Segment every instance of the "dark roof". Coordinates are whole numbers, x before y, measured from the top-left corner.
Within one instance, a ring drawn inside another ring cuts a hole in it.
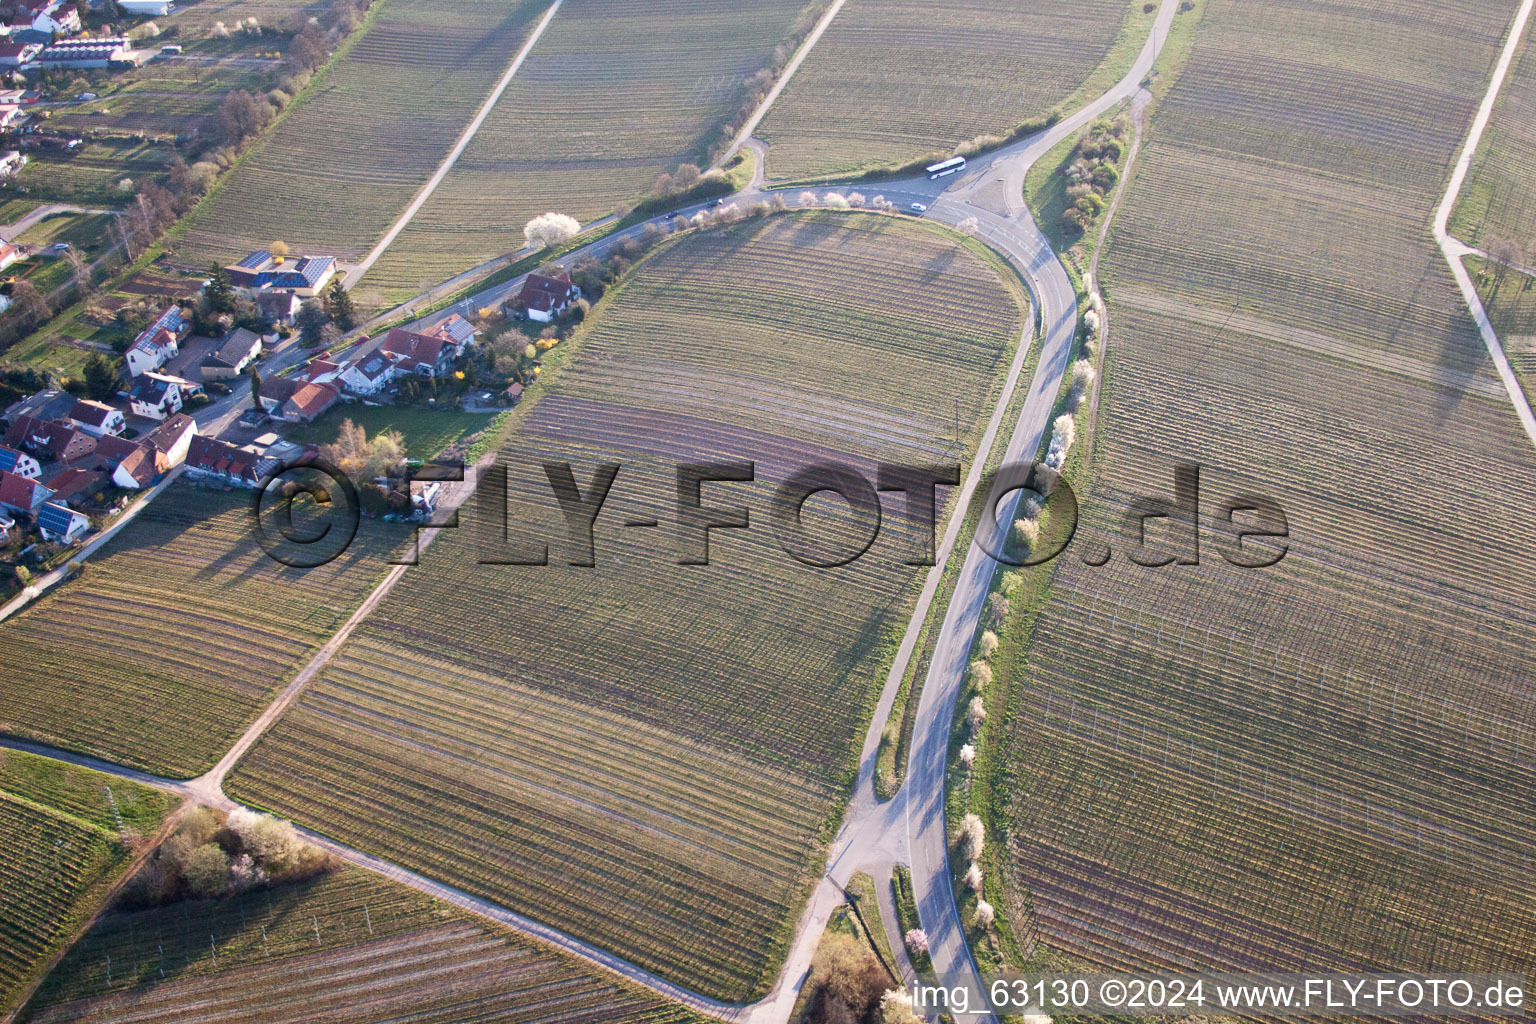
[[[235,367],[250,356],[253,349],[260,344],[259,336],[245,328],[238,328],[233,331],[210,352],[203,362],[202,366],[227,367]]]
[[[236,477],[253,482],[261,480],[260,465],[263,459],[259,455],[223,441],[199,435],[192,438],[186,462],[189,467]]]
[[[153,446],[161,452],[167,452],[178,443],[188,430],[195,430],[196,424],[192,417],[184,413],[176,413],[164,420],[151,432],[143,436],[140,440]]]
[[[13,421],[22,416],[29,416],[44,420],[58,419],[66,416],[77,400],[74,396],[62,390],[52,389],[37,392],[7,409],[7,416]]]
[[[395,358],[397,362],[411,368],[421,364],[436,365],[440,360],[444,349],[448,342],[442,337],[422,334],[395,327],[388,332],[378,350]]]
[[[267,265],[273,259],[273,255],[267,250],[257,250],[238,262],[234,266],[249,270],[257,270]]]
[[[62,421],[43,421],[33,417],[18,417],[5,436],[6,443],[50,460],[72,461],[89,454],[95,450],[97,439]]]
[[[67,502],[98,487],[102,481],[101,473],[78,468],[70,468],[54,476],[48,483],[53,492],[53,499],[60,502]]]
[[[289,400],[302,387],[302,382],[292,378],[275,376],[263,379],[259,389],[260,397],[280,404]]]
[[[113,407],[96,401],[84,399],[78,401],[70,411],[68,419],[98,427],[103,426],[111,415],[120,412]]]
[[[529,308],[543,312],[551,312],[558,307],[570,301],[574,287],[567,273],[561,271],[553,275],[529,274],[519,295],[519,301]]]
[[[59,504],[46,502],[37,510],[37,523],[39,527],[57,535],[65,535],[74,521],[78,518],[85,518],[82,514]]]

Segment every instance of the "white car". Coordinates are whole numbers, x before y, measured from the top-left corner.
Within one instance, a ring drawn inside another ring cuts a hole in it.
[[[913,212],[920,213],[926,212],[927,207],[923,203],[913,202],[910,207]]]

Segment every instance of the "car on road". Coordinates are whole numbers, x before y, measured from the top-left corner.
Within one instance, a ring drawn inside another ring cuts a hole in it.
[[[914,202],[910,204],[910,208],[913,212],[920,213],[926,212],[927,206],[918,202]]]

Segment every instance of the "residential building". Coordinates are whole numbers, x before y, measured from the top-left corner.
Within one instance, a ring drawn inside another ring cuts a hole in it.
[[[261,355],[262,343],[259,336],[244,328],[238,328],[233,331],[214,348],[201,364],[203,380],[229,380],[239,376]]]
[[[278,415],[287,422],[311,422],[333,406],[340,400],[340,391],[332,384],[305,382],[281,406]]]
[[[453,358],[463,355],[467,348],[473,345],[477,334],[472,324],[464,317],[456,313],[422,333],[442,339],[453,347]]]
[[[56,462],[69,466],[94,454],[97,442],[95,437],[62,420],[44,421],[29,417],[21,417],[12,423],[4,438],[5,445],[29,453],[41,463]]]
[[[49,502],[42,505],[36,516],[39,529],[45,539],[53,543],[71,544],[90,529],[90,520],[85,515],[64,505]]]
[[[157,452],[154,446],[141,441],[132,441],[117,437],[101,438],[97,448],[98,468],[102,471],[108,473],[116,486],[131,490],[141,489],[148,486],[158,474]]]
[[[508,315],[521,315],[531,320],[547,323],[552,321],[565,313],[572,303],[581,297],[581,289],[572,282],[568,273],[563,270],[557,270],[549,275],[530,273],[516,298],[506,306]]]
[[[280,258],[265,250],[258,250],[237,263],[224,268],[232,286],[256,292],[269,291],[281,291],[304,297],[312,297],[319,294],[336,275],[336,261],[330,257],[303,256],[292,258]]]
[[[179,354],[179,343],[190,332],[190,325],[182,315],[180,307],[174,305],[168,308],[137,336],[127,349],[125,356],[130,376],[135,377],[163,366],[167,360]]]
[[[27,479],[11,473],[0,471],[0,508],[24,514],[30,514],[51,497],[53,491],[38,481]]]
[[[29,454],[8,446],[0,445],[0,471],[9,472],[27,479],[38,479],[41,474],[41,467],[38,461]]]
[[[254,301],[257,306],[274,324],[292,326],[302,305],[302,299],[296,294],[290,291],[260,291],[254,297]]]
[[[121,435],[126,428],[125,417],[121,411],[109,405],[91,400],[83,399],[77,402],[69,414],[69,421],[77,428],[98,438],[107,435]]]
[[[413,332],[400,328],[393,328],[386,335],[376,350],[390,358],[398,372],[414,373],[426,377],[434,377],[443,374],[451,364],[455,349],[453,345],[441,337]]]
[[[232,485],[253,488],[258,486],[275,465],[274,461],[256,452],[215,439],[196,435],[192,439],[186,461],[187,473],[194,478],[215,480]]]
[[[376,348],[347,362],[338,379],[346,390],[357,395],[367,396],[379,394],[393,380],[395,373],[394,363]]]
[[[4,270],[24,259],[25,255],[19,247],[10,243],[0,243],[0,270]]]
[[[175,376],[149,372],[137,377],[130,395],[130,406],[134,415],[155,420],[164,420],[172,414],[180,411],[186,400],[201,390],[199,385]]]
[[[192,438],[198,435],[198,426],[192,417],[182,412],[169,417],[151,432],[143,436],[140,440],[153,446],[157,452],[157,469],[161,472],[182,464],[186,459]]]

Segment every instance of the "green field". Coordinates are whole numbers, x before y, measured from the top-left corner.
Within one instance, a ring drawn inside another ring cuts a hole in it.
[[[392,299],[403,299],[457,273],[523,246],[522,228],[528,219],[551,209],[587,223],[642,198],[658,175],[688,161],[707,167],[706,149],[718,139],[720,123],[740,105],[746,79],[769,63],[774,47],[786,38],[807,0],[773,0],[747,5],[721,0],[684,0],[659,7],[643,0],[567,0],[471,145],[432,198],[364,280]]]
[[[192,214],[177,259],[190,265],[236,259],[279,238],[289,243],[295,252],[359,256],[374,244],[446,155],[511,60],[535,20],[548,6],[539,0],[377,0],[371,26],[343,45],[351,48],[311,82],[309,95],[254,147],[213,196]]]
[[[1451,234],[1470,245],[1486,247],[1497,238],[1511,240],[1526,253],[1525,262],[1536,260],[1536,200],[1530,187],[1530,169],[1536,160],[1536,47],[1532,47],[1529,26],[1507,75],[1449,224]]]
[[[628,1021],[644,1024],[696,1021],[692,1014],[552,950],[492,928],[426,896],[372,874],[351,868],[307,882],[152,910],[108,915],[95,925],[47,980],[23,1019],[38,1024],[122,1021],[125,1016],[160,1021],[224,1021],[230,1024],[298,1024],[319,1019],[347,1024],[406,1019],[423,1024],[460,1024],[465,1021]]]
[[[121,208],[131,199],[134,189],[121,187],[125,180],[135,185],[158,178],[175,156],[174,147],[153,141],[117,140],[88,140],[78,151],[71,153],[52,148],[38,149],[29,153],[30,161],[16,176],[16,184],[27,189],[27,198],[33,201],[65,203],[102,208]]]
[[[124,840],[129,835],[151,836],[175,802],[172,798],[121,780],[14,751],[0,750],[0,832],[5,838],[0,864],[0,1012],[7,1012],[20,991],[96,909],[131,854]]]
[[[121,134],[136,133],[169,139],[199,130],[231,90],[243,89],[258,95],[270,89],[284,72],[282,63],[250,64],[249,52],[278,52],[287,44],[280,39],[251,37],[239,61],[216,63],[194,60],[181,62],[157,60],[92,86],[99,100],[56,109],[48,123],[50,129],[90,135],[100,133]],[[188,43],[188,54],[200,53],[200,49]]]
[[[178,482],[91,559],[83,577],[63,584],[0,626],[0,644],[8,654],[0,668],[0,730],[175,776],[190,776],[210,767],[281,686],[339,627],[383,575],[391,548],[407,536],[407,529],[364,520],[356,542],[336,561],[309,572],[280,565],[259,548],[250,516],[250,492],[225,493]]]
[[[501,457],[510,477],[511,521],[546,537],[554,521],[541,460],[570,458],[584,487],[594,460],[624,463],[601,525],[596,569],[571,568],[563,544],[555,544],[550,567],[488,566],[484,515],[443,540],[364,623],[322,677],[236,770],[231,791],[464,889],[496,899],[701,992],[736,1000],[767,989],[814,868],[813,854],[853,775],[855,751],[893,644],[910,612],[920,574],[909,565],[912,524],[892,513],[871,553],[844,569],[811,569],[789,559],[767,526],[768,486],[794,468],[834,458],[870,471],[876,460],[932,462],[950,454],[957,419],[967,446],[1001,385],[1012,348],[1028,325],[1022,286],[988,251],[921,224],[869,215],[849,218],[788,216],[681,239],[648,258],[593,314],[550,391],[521,406]],[[706,503],[750,503],[755,530],[714,532],[710,567],[680,566],[672,530],[627,533],[615,524],[637,515],[673,522],[676,462],[754,459],[758,485],[706,485]]]
[[[1536,777],[1536,707],[1528,681],[1536,611],[1536,552],[1527,515],[1536,494],[1531,452],[1428,226],[1482,93],[1513,8],[1493,1],[1448,5],[1371,0],[1304,6],[1211,0],[1182,73],[1153,115],[1139,171],[1115,223],[1102,268],[1111,321],[1093,476],[1079,537],[1108,539],[1115,556],[1097,569],[1070,553],[1057,564],[1045,611],[999,655],[999,679],[1014,686],[993,789],[1012,804],[989,831],[1011,852],[1009,910],[1024,950],[1070,961],[1193,969],[1531,970],[1536,922],[1531,856],[1536,816],[1526,795]],[[1123,514],[1138,496],[1170,496],[1176,463],[1200,464],[1206,532],[1199,566],[1137,567]],[[1240,570],[1224,561],[1210,525],[1227,497],[1264,494],[1283,507],[1291,529],[1287,558],[1270,569]],[[1455,489],[1434,483],[1449,466],[1472,468],[1473,483]]]
[[[347,419],[364,428],[370,438],[386,430],[397,430],[405,436],[406,458],[430,459],[446,448],[485,429],[493,416],[489,414],[469,413],[453,410],[422,409],[411,407],[369,406],[358,404],[337,407],[310,424],[283,427],[283,437],[299,444],[324,444],[336,441],[342,421]]]
[[[1107,58],[1129,20],[1140,26],[1151,23],[1136,4],[1113,0],[1020,4],[999,0],[970,0],[936,5],[915,0],[849,0],[755,133],[770,145],[769,172],[774,179],[817,177],[900,164],[934,153],[948,153],[960,144],[982,135],[1005,136],[1023,122],[1046,113],[1073,94]]]

